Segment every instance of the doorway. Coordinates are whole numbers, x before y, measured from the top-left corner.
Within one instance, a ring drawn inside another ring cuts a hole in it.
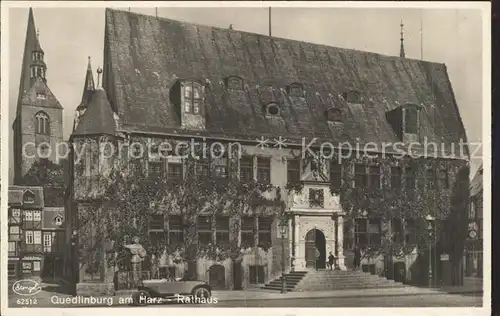
[[[208,284],[214,289],[221,290],[225,288],[226,286],[226,270],[223,265],[217,264],[213,264],[208,271]]]
[[[312,229],[306,234],[305,249],[306,268],[325,269],[326,265],[326,239],[324,234],[320,230],[316,229]],[[316,249],[319,253],[319,257],[317,256]]]

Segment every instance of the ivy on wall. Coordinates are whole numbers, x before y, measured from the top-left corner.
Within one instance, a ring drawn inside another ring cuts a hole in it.
[[[140,173],[133,172],[131,159],[121,159],[108,164],[113,166],[106,176],[99,179],[102,190],[97,201],[104,211],[101,218],[91,213],[81,213],[80,226],[91,221],[100,223],[93,228],[92,234],[99,236],[93,240],[111,240],[115,243],[107,250],[118,253],[122,246],[131,241],[132,236],[140,236],[142,245],[158,259],[165,249],[168,254],[176,253],[176,260],[190,262],[202,257],[220,261],[230,258],[236,261],[245,245],[239,244],[240,219],[243,214],[274,216],[286,210],[279,187],[252,181],[244,183],[238,180],[239,164],[238,155],[232,154],[228,164],[229,168],[228,177],[219,179],[196,176],[195,171],[198,160],[189,155],[183,160],[185,173],[181,181],[172,181],[164,177],[152,179],[145,176],[146,161],[138,159]],[[308,165],[314,160],[315,172],[329,169],[323,167],[333,160],[342,161],[342,179],[340,188],[332,186],[331,193],[339,195],[342,208],[346,213],[346,223],[352,230],[355,218],[364,217],[387,221],[395,218],[403,220],[411,219],[420,235],[416,242],[419,249],[424,249],[431,244],[439,244],[449,252],[458,253],[465,239],[461,234],[457,234],[454,227],[459,227],[462,223],[468,197],[468,188],[464,181],[468,181],[468,163],[458,159],[374,157],[359,156],[339,159],[336,155],[328,159],[315,157],[306,153],[303,166]],[[163,242],[152,243],[148,234],[151,216],[154,212],[166,215],[172,214],[181,215],[183,220],[184,241],[182,245],[169,243],[166,237]],[[230,216],[229,244],[199,245],[196,224],[198,215],[221,216]],[[380,245],[372,245],[364,251],[369,256],[391,253],[397,256],[401,256],[414,250],[416,246],[393,242],[391,234],[386,224],[381,232],[382,238]],[[353,187],[355,164],[380,166],[381,188]],[[403,186],[396,192],[391,186],[391,169],[395,165],[403,171],[401,181],[405,176],[406,167],[411,167],[415,172],[415,188],[407,191]],[[446,170],[449,186],[431,185],[426,177],[428,170]],[[285,189],[285,194],[299,193],[303,188],[303,183],[289,183]],[[438,234],[428,234],[426,216],[435,218],[433,231]],[[89,254],[99,250],[87,244],[87,257],[97,257]],[[115,256],[108,256],[109,264],[116,264]],[[276,192],[275,198],[268,198],[266,192]],[[195,147],[195,151],[198,156],[202,149]]]

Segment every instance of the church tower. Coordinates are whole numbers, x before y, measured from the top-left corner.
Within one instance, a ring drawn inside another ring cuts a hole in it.
[[[33,11],[30,7],[29,12],[25,43],[23,61],[18,96],[16,115],[13,126],[14,144],[14,184],[19,184],[34,162],[39,159],[48,159],[56,163],[56,149],[63,141],[62,131],[63,108],[47,85],[47,66],[44,61],[45,55],[40,43],[39,33],[35,27]]]

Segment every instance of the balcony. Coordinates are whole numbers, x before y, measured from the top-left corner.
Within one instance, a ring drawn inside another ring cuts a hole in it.
[[[291,210],[306,210],[310,212],[319,211],[341,211],[339,195],[331,193],[328,186],[320,184],[309,184],[305,183],[300,193],[292,189],[287,192],[288,196],[287,202],[288,206]]]

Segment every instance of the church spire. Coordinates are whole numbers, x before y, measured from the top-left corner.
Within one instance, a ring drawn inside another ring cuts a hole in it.
[[[82,96],[81,102],[76,109],[74,125],[73,130],[75,130],[81,117],[86,111],[95,91],[95,87],[92,69],[91,62],[91,58],[89,55],[88,61]]]
[[[401,18],[400,29],[401,27],[400,36],[401,34],[400,41],[400,56],[401,58],[405,58],[404,43],[404,28],[403,30],[404,25],[402,20]]]

